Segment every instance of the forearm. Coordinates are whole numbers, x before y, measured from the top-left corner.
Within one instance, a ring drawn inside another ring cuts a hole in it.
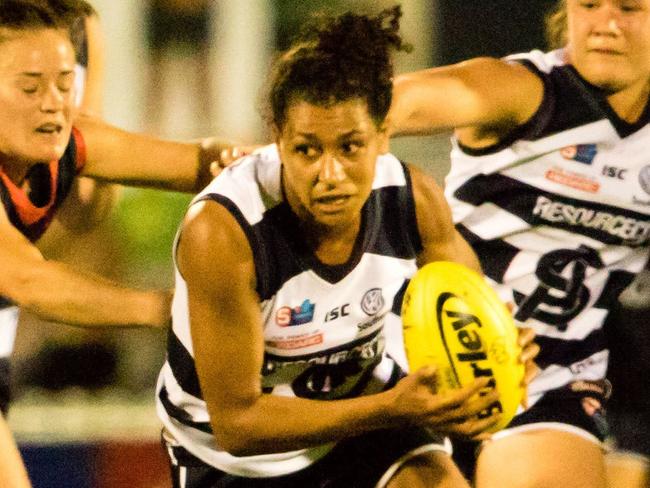
[[[406,419],[400,417],[396,408],[392,408],[393,403],[389,391],[384,393],[341,400],[324,401],[293,398],[264,394],[249,408],[239,410],[237,414],[223,415],[216,408],[210,408],[213,427],[217,440],[226,450],[235,455],[254,455],[289,451],[327,443],[382,428],[398,427],[406,424]]]
[[[158,291],[148,291],[126,288],[94,275],[89,275],[74,271],[64,264],[51,261],[45,261],[25,272],[16,282],[18,284],[6,295],[20,306],[31,311],[48,320],[83,326],[147,326],[162,327],[167,323],[170,312],[169,293]]]
[[[4,487],[21,488],[29,488],[31,485],[17,447],[14,441],[11,433],[4,419],[0,414],[0,486]]]
[[[128,185],[154,187],[173,191],[196,192],[208,183],[212,177],[210,170],[211,162],[221,163],[223,150],[233,147],[231,143],[213,138],[208,138],[190,142],[166,141],[142,134],[131,133],[109,125],[98,119],[81,115],[75,121],[75,125],[80,131],[85,141],[87,161],[82,171],[82,175]]]

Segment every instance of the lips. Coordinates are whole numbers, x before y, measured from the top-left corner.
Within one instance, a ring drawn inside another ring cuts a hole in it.
[[[335,210],[339,209],[343,207],[347,204],[351,197],[350,195],[344,194],[333,194],[329,195],[321,196],[314,199],[315,204],[321,208],[327,210]]]
[[[610,55],[622,55],[625,54],[621,51],[613,48],[603,47],[594,47],[587,50],[590,52],[599,54]]]
[[[46,123],[41,125],[36,128],[36,132],[49,135],[52,134],[58,134],[63,130],[63,125],[58,123]]]

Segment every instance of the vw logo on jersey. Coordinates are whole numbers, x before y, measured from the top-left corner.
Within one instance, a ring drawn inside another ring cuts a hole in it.
[[[644,191],[648,194],[650,194],[650,166],[646,165],[641,170],[638,178],[640,185]]]
[[[367,291],[364,295],[361,301],[361,308],[367,315],[371,316],[377,314],[383,307],[385,303],[382,293],[381,288],[374,288]]]

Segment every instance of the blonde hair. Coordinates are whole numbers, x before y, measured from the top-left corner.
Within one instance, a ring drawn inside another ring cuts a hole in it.
[[[545,31],[548,48],[555,49],[565,46],[567,42],[567,23],[566,0],[558,0],[553,9],[546,15],[545,22]]]

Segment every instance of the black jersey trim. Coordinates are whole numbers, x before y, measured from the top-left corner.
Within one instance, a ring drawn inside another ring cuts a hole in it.
[[[75,137],[71,135],[69,143],[61,160],[59,161],[57,179],[57,187],[55,199],[55,205],[59,205],[66,198],[70,191],[75,177],[77,173],[77,149]]]
[[[625,138],[643,128],[650,120],[650,100],[648,100],[641,115],[637,121],[632,123],[626,121],[617,114],[607,100],[607,93],[598,87],[591,84],[580,75],[574,66],[568,64],[565,69],[577,87],[581,90],[582,98],[593,108],[595,113],[601,112],[611,123],[621,138]],[[574,99],[571,106],[575,106],[575,101]]]
[[[511,262],[521,250],[501,239],[483,240],[477,235],[472,232],[464,225],[459,223],[455,227],[463,237],[473,248],[479,259],[482,271],[486,276],[495,281],[501,283],[509,267]]]
[[[573,365],[582,361],[597,353],[607,350],[604,329],[600,328],[593,331],[583,339],[570,340],[565,338],[556,338],[540,335],[536,336],[535,341],[540,347],[540,352],[535,359],[536,364],[542,369],[555,365],[561,366],[569,368]]]
[[[26,225],[22,220],[7,188],[4,183],[0,180],[0,198],[9,219],[13,226],[17,229],[32,242],[38,240],[48,227],[57,209],[68,194],[72,185],[76,171],[76,144],[73,136],[71,137],[65,151],[58,163],[57,186],[55,190],[54,201],[48,211],[38,220],[30,225]],[[50,177],[49,169],[46,176]]]
[[[412,248],[415,255],[419,254],[423,251],[423,247],[417,221],[416,204],[413,192],[413,185],[410,171],[407,165],[402,161],[400,161],[404,174],[406,183],[405,188],[406,190],[404,207],[406,235],[409,237]]]
[[[12,395],[11,380],[11,363],[9,358],[0,358],[0,410],[3,415],[7,415]]]
[[[477,157],[483,156],[495,153],[505,149],[510,146],[516,141],[522,139],[537,139],[547,126],[555,110],[555,92],[552,84],[548,78],[541,73],[530,60],[514,60],[521,64],[538,77],[543,82],[543,92],[542,99],[539,106],[533,115],[524,123],[516,127],[495,144],[485,147],[479,148],[475,148],[465,145],[458,141],[459,148],[466,154],[470,156]]]
[[[257,238],[254,226],[251,226],[239,208],[232,200],[225,196],[217,193],[209,193],[199,197],[192,203],[197,203],[203,201],[213,201],[222,205],[235,219],[243,231],[247,239],[256,263],[255,267],[257,287],[259,289],[264,289],[265,283],[265,277],[258,268],[257,264],[258,260],[263,260],[265,255],[264,248],[264,243]]]
[[[607,280],[603,287],[603,291],[593,306],[596,308],[604,308],[610,310],[618,306],[618,298],[625,288],[633,281],[635,274],[631,272],[623,270],[611,270]]]
[[[202,395],[199,380],[194,361],[189,352],[170,328],[168,333],[167,346],[167,361],[174,376],[177,382],[183,391],[197,398],[202,399]]]
[[[645,244],[650,236],[646,236],[643,241],[631,241],[601,229],[589,227],[590,222],[607,214],[615,218],[629,219],[646,224],[649,220],[647,215],[618,207],[599,203],[591,201],[572,198],[545,191],[533,186],[503,175],[495,174],[479,174],[469,179],[454,192],[454,196],[461,201],[477,206],[489,202],[518,217],[532,226],[545,226],[563,229],[609,244],[634,246]],[[550,203],[562,206],[568,214],[559,214],[565,221],[549,221],[534,213],[536,207],[540,198],[545,198]],[[568,223],[573,219],[577,220],[575,224]],[[606,226],[601,218],[601,226]]]
[[[571,64],[554,66],[548,73],[541,71],[530,59],[518,59],[514,61],[521,64],[541,79],[544,85],[543,99],[537,111],[529,121],[516,128],[496,144],[483,148],[473,148],[459,143],[460,149],[467,155],[478,157],[495,153],[508,147],[518,140],[535,140],[601,120],[608,120],[621,138],[627,137],[641,129],[650,122],[650,99],[646,104],[643,113],[636,122],[630,123],[622,119],[613,109],[607,100],[607,95],[602,89],[587,82]]]
[[[410,283],[410,279],[405,279],[402,285],[395,295],[393,302],[391,312],[401,317],[401,310],[404,296],[409,283]]]
[[[173,404],[169,398],[168,391],[164,385],[159,392],[158,397],[163,407],[169,416],[171,418],[184,425],[209,434],[213,434],[213,432],[209,422],[195,422],[187,412]]]

